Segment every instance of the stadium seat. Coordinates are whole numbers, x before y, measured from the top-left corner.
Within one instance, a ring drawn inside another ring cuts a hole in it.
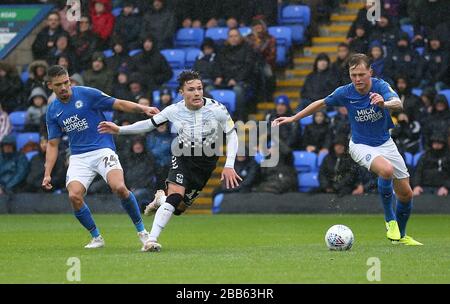
[[[40,152],[38,151],[32,151],[28,152],[25,154],[28,161],[31,161],[32,158]]]
[[[180,69],[184,68],[186,55],[183,49],[166,49],[165,50],[161,50],[161,53],[165,58],[168,62],[172,69]]]
[[[18,133],[16,138],[16,142],[17,150],[20,151],[25,145],[26,144],[31,141],[36,143],[39,144],[40,140],[40,138],[39,133],[35,132],[28,132],[26,133]]]
[[[405,24],[401,25],[401,31],[402,31],[408,34],[410,41],[414,36],[414,30],[413,25],[409,24]]]
[[[294,161],[294,165],[298,173],[299,172],[316,172],[317,170],[317,156],[316,154],[312,152],[302,151],[293,151]]]
[[[418,88],[413,88],[412,91],[413,94],[420,97],[423,91],[422,89]]]
[[[117,17],[121,14],[122,10],[122,8],[120,7],[116,7],[118,8],[114,8],[112,11],[112,14],[116,17]]]
[[[298,176],[298,186],[299,192],[309,192],[309,191],[319,187],[320,185],[317,172],[310,172],[306,173],[299,173]]]
[[[450,89],[445,89],[447,90],[442,90],[437,93],[443,95],[446,97],[446,98],[449,105],[450,107]]]
[[[297,25],[287,25],[291,30],[291,34],[292,42],[297,45],[301,44],[304,42],[304,38],[305,26],[304,26],[300,24],[295,24]]]
[[[25,123],[26,119],[26,111],[15,111],[17,112],[12,112],[9,114],[9,118],[12,125],[12,131],[19,132],[17,131],[22,131],[24,128]]]
[[[279,23],[282,24],[301,24],[307,27],[310,23],[311,15],[311,11],[309,7],[305,5],[289,5],[282,8]]]
[[[424,49],[426,48],[422,47],[418,47],[414,49],[416,50],[418,54],[422,56],[424,52]]]
[[[208,37],[214,40],[216,43],[221,44],[228,38],[228,28],[226,27],[214,27],[206,30],[205,34],[205,38]]]
[[[104,114],[107,121],[112,121],[113,119],[113,111],[106,111],[102,113]]]
[[[128,54],[131,58],[132,57],[142,52],[142,49],[132,49],[134,50],[130,50]]]
[[[183,70],[184,69],[174,69],[172,70],[173,74],[172,78],[166,83],[166,86],[174,90],[178,89],[178,83],[177,79],[179,75],[180,75]]]
[[[287,47],[282,45],[276,47],[277,51],[276,56],[276,62],[277,66],[282,67],[286,66],[287,62],[288,64],[287,53]]]
[[[286,48],[290,48],[292,44],[292,31],[290,27],[284,26],[272,26],[268,28],[268,31],[270,35],[274,36],[277,42],[277,46],[282,45],[288,47]]]
[[[108,49],[103,51],[103,55],[107,58],[112,57],[114,55],[114,51],[112,49]]]
[[[242,36],[244,37],[249,35],[250,33],[251,35],[252,29],[249,27],[239,27],[239,31]]]
[[[178,48],[182,48],[191,47],[200,48],[204,38],[204,30],[200,28],[182,28],[177,31],[175,38],[174,45],[174,46]]]
[[[224,104],[230,113],[231,114],[235,113],[236,105],[236,95],[234,91],[232,90],[211,90],[210,93],[214,99],[223,104]]]
[[[404,155],[404,159],[407,166],[413,166],[413,158],[414,158],[412,154],[408,152],[405,152]]]
[[[319,170],[321,165],[322,165],[324,159],[328,154],[328,152],[321,152],[318,154],[317,165],[318,170]]]
[[[313,116],[311,115],[305,117],[300,120],[300,125],[304,128],[305,126],[313,123]]]
[[[413,158],[413,162],[412,164],[414,168],[417,166],[419,160],[423,153],[424,152],[419,152],[415,154]]]
[[[27,68],[26,70],[23,71],[20,76],[22,83],[24,83],[25,84],[29,77],[29,73]]]
[[[336,116],[338,112],[336,111],[331,111],[326,113],[327,115],[330,119]]]
[[[220,207],[224,197],[224,195],[223,193],[219,193],[214,197],[213,204],[212,213],[215,214],[220,212]]]
[[[191,68],[193,67],[196,60],[200,54],[201,52],[201,50],[196,48],[191,48],[193,49],[189,49],[185,50],[186,55],[185,62],[185,67],[187,68]]]

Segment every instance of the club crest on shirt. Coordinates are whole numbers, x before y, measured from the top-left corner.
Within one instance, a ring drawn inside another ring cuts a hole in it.
[[[366,161],[370,161],[371,157],[371,154],[367,154],[365,158],[366,158]]]
[[[81,109],[79,108],[83,107],[83,102],[81,100],[77,100],[75,103],[75,107],[78,109]]]

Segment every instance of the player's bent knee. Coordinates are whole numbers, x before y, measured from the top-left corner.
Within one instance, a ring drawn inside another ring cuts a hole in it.
[[[167,196],[166,201],[166,203],[168,203],[174,207],[175,209],[175,210],[174,214],[177,215],[175,213],[178,209],[178,207],[181,203],[183,201],[183,197],[181,194],[177,193],[174,193]]]
[[[396,193],[397,197],[400,202],[408,202],[412,200],[413,196],[413,191],[411,190],[408,191],[400,193]]]
[[[382,178],[387,179],[393,179],[394,169],[392,165],[388,165],[381,170],[380,175]]]
[[[83,203],[83,195],[79,193],[73,192],[69,192],[69,199],[72,205],[75,210],[79,210],[82,207]]]
[[[178,206],[174,212],[174,216],[175,215],[179,216],[180,215],[186,211],[187,207],[182,201]]]
[[[127,198],[129,195],[129,191],[125,185],[126,184],[121,184],[114,187],[112,187],[112,191],[118,195],[119,197],[123,198]]]

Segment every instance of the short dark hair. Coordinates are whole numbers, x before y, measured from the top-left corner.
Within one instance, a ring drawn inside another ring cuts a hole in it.
[[[202,80],[200,75],[199,72],[192,70],[184,70],[178,77],[177,79],[179,87],[180,90],[184,85],[186,82],[194,80]]]
[[[68,72],[63,66],[59,65],[54,65],[50,67],[47,72],[47,81],[51,81],[53,78],[65,75],[68,75]]]
[[[349,63],[349,68],[352,69],[357,66],[361,64],[363,64],[368,68],[372,67],[371,66],[369,57],[366,55],[361,53],[357,53],[350,56]]]
[[[347,48],[348,49],[349,49],[349,45],[347,43],[343,42],[342,42],[338,44],[338,48],[343,47]]]

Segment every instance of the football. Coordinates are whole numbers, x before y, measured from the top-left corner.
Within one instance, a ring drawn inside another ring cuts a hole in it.
[[[330,250],[340,251],[349,250],[352,246],[354,242],[354,237],[353,233],[350,228],[344,225],[335,225],[330,227],[326,233],[325,238],[325,242],[327,246]]]

